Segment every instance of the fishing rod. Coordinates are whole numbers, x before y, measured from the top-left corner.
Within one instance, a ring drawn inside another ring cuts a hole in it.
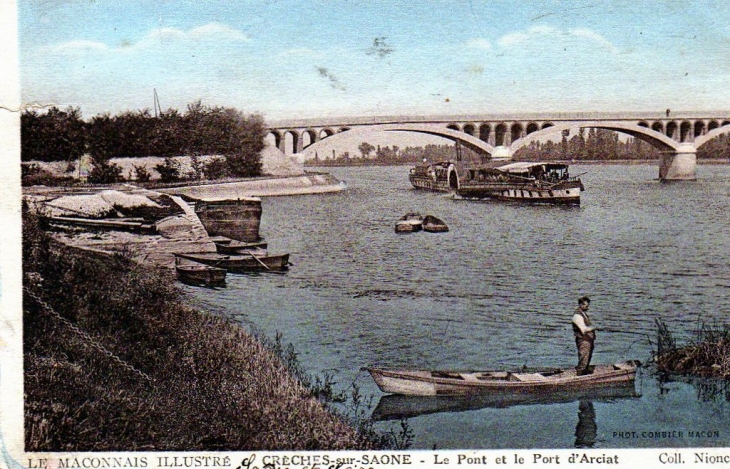
[[[645,332],[630,331],[608,328],[596,328],[595,330],[599,332],[619,333],[635,335],[646,336],[649,334]]]

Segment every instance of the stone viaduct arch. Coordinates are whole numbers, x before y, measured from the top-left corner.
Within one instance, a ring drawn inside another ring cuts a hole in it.
[[[709,141],[722,135],[730,134],[730,122],[722,123],[722,126],[718,126],[710,127],[708,124],[708,132],[705,134],[695,139],[694,143],[697,148],[701,147],[703,145]]]
[[[658,148],[662,151],[677,151],[681,143],[674,140],[659,131],[651,129],[645,126],[624,122],[585,121],[587,122],[572,122],[560,123],[538,131],[530,133],[516,141],[513,142],[510,149],[512,153],[526,146],[530,143],[542,137],[567,130],[583,128],[588,128],[605,129],[627,134],[633,137],[638,138]]]
[[[347,129],[336,132],[329,128],[326,137],[322,137],[310,145],[306,147],[308,151],[315,151],[325,138],[330,142],[340,138],[349,137],[353,135],[365,135],[376,132],[413,132],[443,137],[453,141],[458,141],[463,145],[479,154],[486,155],[491,155],[494,151],[494,147],[488,143],[478,138],[453,128],[445,127],[440,125],[404,123],[405,124],[385,124],[362,126]],[[297,139],[301,134],[297,132]],[[301,146],[300,152],[305,148]]]
[[[490,155],[494,158],[509,158],[518,149],[541,137],[566,130],[580,128],[593,128],[610,130],[623,133],[642,140],[660,149],[662,153],[658,177],[663,180],[696,179],[696,150],[708,141],[722,135],[730,134],[730,112],[687,112],[673,113],[667,112],[626,112],[604,113],[591,112],[507,115],[415,116],[393,116],[316,119],[283,121],[270,129],[267,138],[285,153],[299,153],[305,148],[315,148],[321,140],[336,138],[342,132],[364,132],[395,131],[416,132],[439,136],[458,142],[482,155]]]

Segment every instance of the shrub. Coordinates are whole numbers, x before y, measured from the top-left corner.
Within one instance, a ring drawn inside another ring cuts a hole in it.
[[[206,179],[212,180],[221,179],[228,177],[228,165],[225,159],[221,158],[213,158],[205,163],[203,171]]]
[[[118,165],[109,161],[108,159],[95,157],[96,158],[92,158],[92,168],[87,179],[90,183],[103,184],[119,182],[124,181],[124,178],[122,174],[122,168]]]
[[[68,186],[76,183],[72,176],[57,176],[45,170],[39,165],[35,163],[28,164],[24,163],[21,166],[21,186],[28,186],[42,185],[49,186]]]
[[[154,167],[160,174],[161,181],[166,183],[173,182],[177,182],[181,180],[180,169],[180,164],[171,157],[165,157],[163,164],[158,164]]]
[[[136,180],[140,182],[149,182],[151,178],[151,174],[144,165],[133,165],[135,172],[136,176]]]

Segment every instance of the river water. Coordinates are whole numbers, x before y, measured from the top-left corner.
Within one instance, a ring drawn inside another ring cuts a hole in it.
[[[408,167],[325,168],[349,187],[342,193],[264,199],[261,232],[273,253],[290,252],[293,265],[285,274],[229,275],[226,288],[217,290],[186,288],[201,306],[261,330],[269,337],[281,332],[283,342],[293,344],[305,369],[314,375],[329,371],[342,390],[355,383],[363,394],[371,397],[376,416],[409,414],[408,423],[414,434],[412,449],[455,449],[609,447],[689,447],[730,446],[730,393],[711,382],[660,381],[649,367],[639,372],[634,389],[617,396],[564,396],[536,402],[425,401],[385,398],[361,367],[371,365],[414,368],[499,369],[527,366],[574,366],[577,360],[570,323],[579,296],[591,296],[591,315],[597,326],[623,332],[599,333],[593,363],[637,359],[647,364],[656,348],[656,317],[664,321],[680,344],[691,339],[699,324],[724,324],[730,310],[730,166],[700,165],[696,182],[659,183],[657,165],[571,165],[571,174],[581,174],[585,186],[580,207],[536,206],[502,202],[455,200],[447,195],[413,190],[408,181]],[[411,211],[438,216],[450,226],[449,233],[394,234],[394,222]],[[385,420],[376,426],[387,431],[399,422]]]

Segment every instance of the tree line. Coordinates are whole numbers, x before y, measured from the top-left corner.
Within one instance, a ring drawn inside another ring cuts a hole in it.
[[[262,167],[261,157],[267,128],[260,114],[247,115],[234,108],[205,106],[199,100],[188,105],[186,112],[182,113],[175,109],[169,109],[154,117],[148,109],[124,112],[116,115],[102,114],[85,121],[79,108],[70,107],[64,110],[53,107],[44,112],[25,110],[21,116],[21,158],[23,162],[38,161],[43,162],[66,161],[70,164],[85,154],[91,155],[92,165],[89,182],[113,182],[121,180],[121,168],[108,160],[112,158],[139,157],[166,157],[165,162],[158,169],[164,181],[169,182],[182,178],[171,157],[183,155],[193,157],[205,155],[221,155],[223,159],[212,159],[199,169],[207,177],[247,177],[260,175]]]
[[[624,160],[655,160],[661,157],[662,152],[651,144],[636,138],[621,139],[619,133],[610,130],[590,128],[587,133],[583,128],[571,137],[568,131],[563,131],[561,141],[557,142],[551,140],[545,142],[535,141],[517,151],[514,159],[529,161],[556,160],[590,160],[601,161]],[[727,158],[730,153],[730,141],[727,136],[723,135],[708,142],[698,149],[697,158],[716,159]]]
[[[409,147],[401,148],[397,145],[389,146],[375,146],[367,142],[362,142],[358,147],[360,155],[351,155],[347,150],[334,158],[321,159],[317,154],[304,162],[306,165],[321,166],[364,165],[394,165],[421,162],[424,158],[434,161],[456,159],[456,150],[454,144],[447,144],[441,145],[429,144],[424,147]]]
[[[580,160],[612,161],[621,160],[655,160],[661,158],[661,151],[648,143],[636,138],[621,139],[619,133],[604,129],[581,129],[572,137],[568,131],[563,132],[560,141],[549,140],[544,142],[535,141],[517,151],[513,158],[517,160],[529,161]],[[416,163],[426,159],[430,161],[456,160],[457,150],[454,144],[437,145],[431,144],[421,147],[407,147],[402,149],[398,146],[375,146],[366,141],[358,145],[359,155],[352,155],[346,151],[333,158],[320,158],[318,154],[304,162],[308,165],[320,166],[365,165],[383,165]],[[730,156],[730,136],[723,135],[708,142],[698,149],[697,157],[703,159],[722,159]],[[463,146],[459,150],[463,159],[475,161],[480,158],[477,153]]]

